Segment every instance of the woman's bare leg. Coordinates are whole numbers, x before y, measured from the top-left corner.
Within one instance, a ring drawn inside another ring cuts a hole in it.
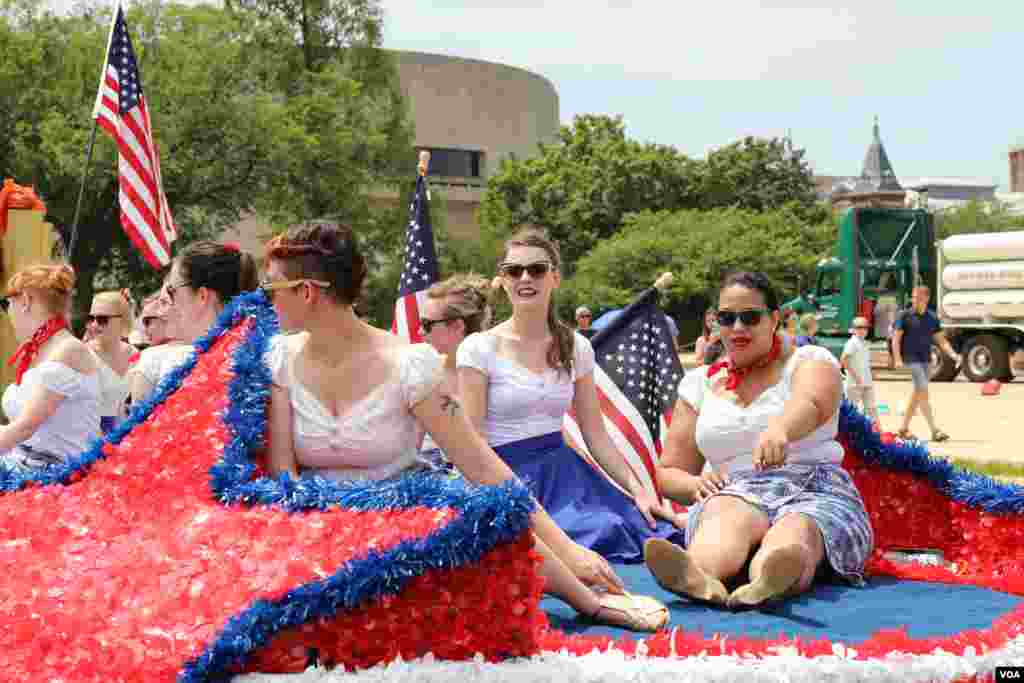
[[[601,605],[598,596],[588,587],[580,581],[540,538],[535,535],[535,548],[544,560],[541,569],[541,574],[545,579],[545,592],[555,596],[572,606],[578,612],[585,615],[594,615]]]
[[[778,520],[768,531],[750,565],[750,583],[736,589],[729,598],[729,606],[754,606],[775,598],[802,593],[811,586],[818,567],[825,555],[824,543],[820,530],[812,518],[801,513],[791,513]]]

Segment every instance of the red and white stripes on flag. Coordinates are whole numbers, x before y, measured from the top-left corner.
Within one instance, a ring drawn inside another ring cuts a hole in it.
[[[144,95],[136,57],[127,28],[122,7],[117,4],[108,41],[108,49],[93,115],[98,125],[111,135],[118,147],[119,200],[121,223],[130,240],[154,268],[165,266],[171,261],[171,243],[177,238],[177,231],[163,190],[158,151],[153,136],[150,116]]]
[[[420,326],[420,313],[427,289],[439,280],[439,271],[429,209],[429,193],[424,171],[417,178],[417,185],[410,207],[410,217],[407,226],[403,269],[399,283],[392,328],[392,332],[414,343],[423,342]]]

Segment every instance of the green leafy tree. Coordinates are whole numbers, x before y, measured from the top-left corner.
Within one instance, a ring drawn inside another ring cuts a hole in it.
[[[943,239],[952,235],[1024,230],[1024,215],[1014,215],[1008,212],[1007,207],[999,202],[983,202],[974,200],[960,207],[950,208],[935,213],[937,239]]]
[[[161,158],[164,186],[181,233],[177,248],[196,238],[212,236],[253,210],[276,226],[317,217],[335,217],[367,228],[367,242],[383,248],[397,230],[390,210],[379,211],[370,202],[371,190],[393,186],[401,171],[413,170],[411,129],[393,63],[377,47],[378,31],[352,51],[337,51],[337,60],[319,59],[315,70],[305,69],[297,32],[280,31],[280,22],[252,20],[252,12],[172,4],[137,8],[128,14]],[[66,236],[71,226],[90,128],[92,109],[109,26],[109,11],[81,7],[65,17],[43,11],[39,0],[19,0],[0,13],[0,153],[0,174],[37,187],[46,200],[49,220]],[[99,133],[83,204],[77,247],[71,258],[80,275],[76,309],[86,307],[96,286],[130,286],[138,295],[156,287],[158,276],[129,244],[118,222],[116,148],[107,135]]]
[[[581,303],[603,310],[628,304],[663,272],[672,271],[676,278],[661,300],[665,309],[681,316],[683,325],[712,300],[725,273],[735,269],[764,271],[786,298],[797,291],[799,277],[811,274],[817,261],[831,248],[835,238],[834,222],[807,223],[796,210],[790,207],[762,212],[733,208],[706,210],[644,212],[628,216],[621,231],[598,245],[577,263],[576,275],[562,287],[562,316],[568,316],[572,307]]]
[[[531,222],[544,226],[560,244],[567,271],[571,272],[574,263],[600,240],[615,234],[626,213],[645,210],[674,209],[698,206],[694,191],[696,164],[671,147],[637,142],[627,138],[621,117],[587,115],[575,117],[572,126],[563,126],[555,143],[541,145],[538,157],[524,160],[506,160],[490,180],[481,204],[480,219],[483,231],[491,235],[490,239],[507,234],[511,226]]]

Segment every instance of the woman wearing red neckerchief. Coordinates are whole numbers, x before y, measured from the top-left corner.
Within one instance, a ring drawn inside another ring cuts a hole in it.
[[[741,272],[727,276],[720,291],[718,321],[727,356],[724,360],[688,373],[681,385],[658,475],[663,493],[681,502],[698,501],[689,511],[685,550],[655,538],[645,545],[645,562],[662,587],[693,599],[733,607],[749,607],[806,591],[820,571],[830,571],[855,584],[861,583],[863,566],[874,540],[862,498],[841,465],[844,450],[836,440],[841,389],[839,364],[828,350],[812,344],[798,348],[781,330],[778,297],[764,274]],[[700,475],[706,461],[715,472]],[[756,551],[746,570],[748,556]]]
[[[0,466],[24,471],[61,463],[68,457],[84,451],[100,429],[100,389],[96,360],[86,344],[75,338],[67,328],[66,315],[75,281],[74,271],[68,265],[41,265],[21,270],[10,279],[2,305],[21,344],[8,363],[16,370],[16,381],[5,389],[2,401],[3,409],[10,422],[0,428]]]

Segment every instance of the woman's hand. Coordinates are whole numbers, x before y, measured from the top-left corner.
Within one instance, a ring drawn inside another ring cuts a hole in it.
[[[697,477],[696,488],[696,502],[702,502],[709,498],[728,485],[731,482],[725,472],[721,472],[709,467],[702,474]]]
[[[786,460],[786,451],[789,441],[788,437],[784,429],[779,424],[771,424],[760,436],[753,452],[753,463],[756,469],[763,470],[778,467],[784,464]]]
[[[595,552],[573,542],[567,557],[563,559],[571,570],[583,584],[592,587],[598,587],[610,593],[619,594],[624,594],[624,584],[611,567],[607,560]]]

